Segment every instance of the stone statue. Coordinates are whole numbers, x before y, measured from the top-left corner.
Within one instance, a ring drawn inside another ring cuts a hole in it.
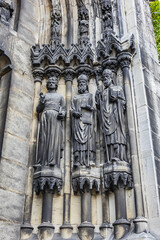
[[[84,166],[88,167],[94,163],[95,163],[95,154],[96,150],[95,141],[95,130],[96,132],[95,125],[96,127],[95,120],[95,110],[93,106],[93,97],[91,93],[89,93],[88,88],[88,79],[87,75],[83,74],[81,74],[78,78],[78,91],[79,95],[74,96],[72,100],[71,106],[72,128],[73,144],[74,162],[74,166]]]
[[[126,105],[125,99],[124,92],[121,86],[118,86],[113,83],[113,74],[111,70],[107,69],[105,69],[102,74],[103,80],[104,89],[103,91],[97,90],[96,95],[96,104],[98,109],[100,122],[104,136],[104,140],[105,148],[107,159],[106,161],[109,162],[113,159],[115,159],[123,161],[127,161],[126,150],[126,131],[125,126],[126,128],[125,113],[125,103]]]
[[[53,9],[51,16],[51,39],[54,40],[52,39],[56,38],[60,37],[60,32],[61,16],[61,12],[58,8],[58,7],[57,5],[55,9]]]
[[[56,91],[58,87],[58,81],[57,77],[53,76],[48,79],[46,87],[47,87],[48,91],[49,92],[44,95],[43,93],[40,93],[40,97],[38,106],[37,107],[37,112],[41,114],[39,135],[38,148],[37,159],[37,163],[38,165],[47,166],[55,166],[55,164],[58,168],[60,165],[60,158],[62,157],[63,143],[63,129],[62,120],[65,118],[64,99],[60,94],[56,93]]]

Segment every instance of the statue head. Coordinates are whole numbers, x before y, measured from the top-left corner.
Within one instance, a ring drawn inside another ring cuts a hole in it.
[[[48,91],[49,90],[57,90],[58,86],[58,80],[56,76],[52,76],[50,78],[49,76],[46,86]]]
[[[88,76],[85,74],[81,74],[78,78],[77,80],[78,84],[78,93],[82,94],[88,92]]]
[[[102,80],[105,88],[108,88],[111,84],[113,80],[113,74],[111,70],[109,69],[105,69],[102,74]]]
[[[81,34],[86,33],[88,33],[89,24],[87,20],[81,20],[80,23],[80,30]]]

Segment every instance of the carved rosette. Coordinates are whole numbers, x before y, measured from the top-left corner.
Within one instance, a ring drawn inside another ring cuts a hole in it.
[[[117,188],[119,183],[125,188],[127,189],[131,189],[133,186],[133,182],[131,170],[131,167],[129,163],[123,161],[113,160],[112,161],[112,162],[108,164],[104,164],[103,168],[104,180],[104,187],[106,191],[110,191],[108,190],[114,191],[115,188]]]

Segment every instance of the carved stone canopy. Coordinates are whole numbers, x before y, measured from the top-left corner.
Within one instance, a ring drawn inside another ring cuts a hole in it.
[[[115,159],[110,163],[104,164],[103,168],[104,180],[104,187],[106,191],[110,191],[108,190],[114,191],[114,189],[118,187],[118,183],[122,183],[120,184],[125,188],[131,189],[133,186],[133,182],[132,178],[131,167],[129,163],[122,161],[118,161]]]

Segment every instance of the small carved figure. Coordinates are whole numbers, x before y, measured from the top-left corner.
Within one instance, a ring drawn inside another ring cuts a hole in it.
[[[53,166],[55,165],[59,167],[60,163],[60,158],[62,157],[63,143],[63,128],[62,121],[65,117],[64,98],[60,94],[56,93],[56,91],[58,87],[58,81],[57,77],[54,76],[49,78],[46,86],[49,92],[44,95],[43,93],[40,93],[40,97],[38,106],[37,107],[37,111],[38,113],[42,113],[40,121],[39,142],[38,142],[37,165],[48,166]]]
[[[73,144],[74,162],[74,166],[84,166],[88,167],[94,163],[95,163],[95,153],[96,149],[95,146],[95,128],[96,124],[95,123],[95,110],[93,106],[93,96],[88,90],[88,76],[84,74],[81,74],[78,78],[78,91],[79,95],[74,96],[72,100],[71,106],[72,126]]]
[[[60,36],[60,32],[61,16],[61,11],[59,10],[57,5],[56,4],[55,9],[53,9],[51,16],[51,40],[53,40],[55,38],[59,38]]]
[[[82,20],[79,22],[80,28],[80,36],[84,37],[82,36],[88,36],[89,28],[89,24],[87,20]]]
[[[112,5],[110,0],[106,1],[107,0],[101,0],[101,4],[103,17],[104,25],[104,31],[110,30],[113,29],[113,22],[112,9]]]
[[[126,150],[126,131],[125,106],[126,104],[125,99],[124,92],[121,86],[114,85],[113,80],[113,74],[111,70],[107,69],[105,69],[102,74],[103,80],[104,89],[103,91],[97,90],[96,95],[96,104],[98,109],[100,120],[101,125],[102,123],[102,130],[104,135],[104,139],[105,149],[108,163],[110,160],[115,159],[123,161],[127,161]]]

